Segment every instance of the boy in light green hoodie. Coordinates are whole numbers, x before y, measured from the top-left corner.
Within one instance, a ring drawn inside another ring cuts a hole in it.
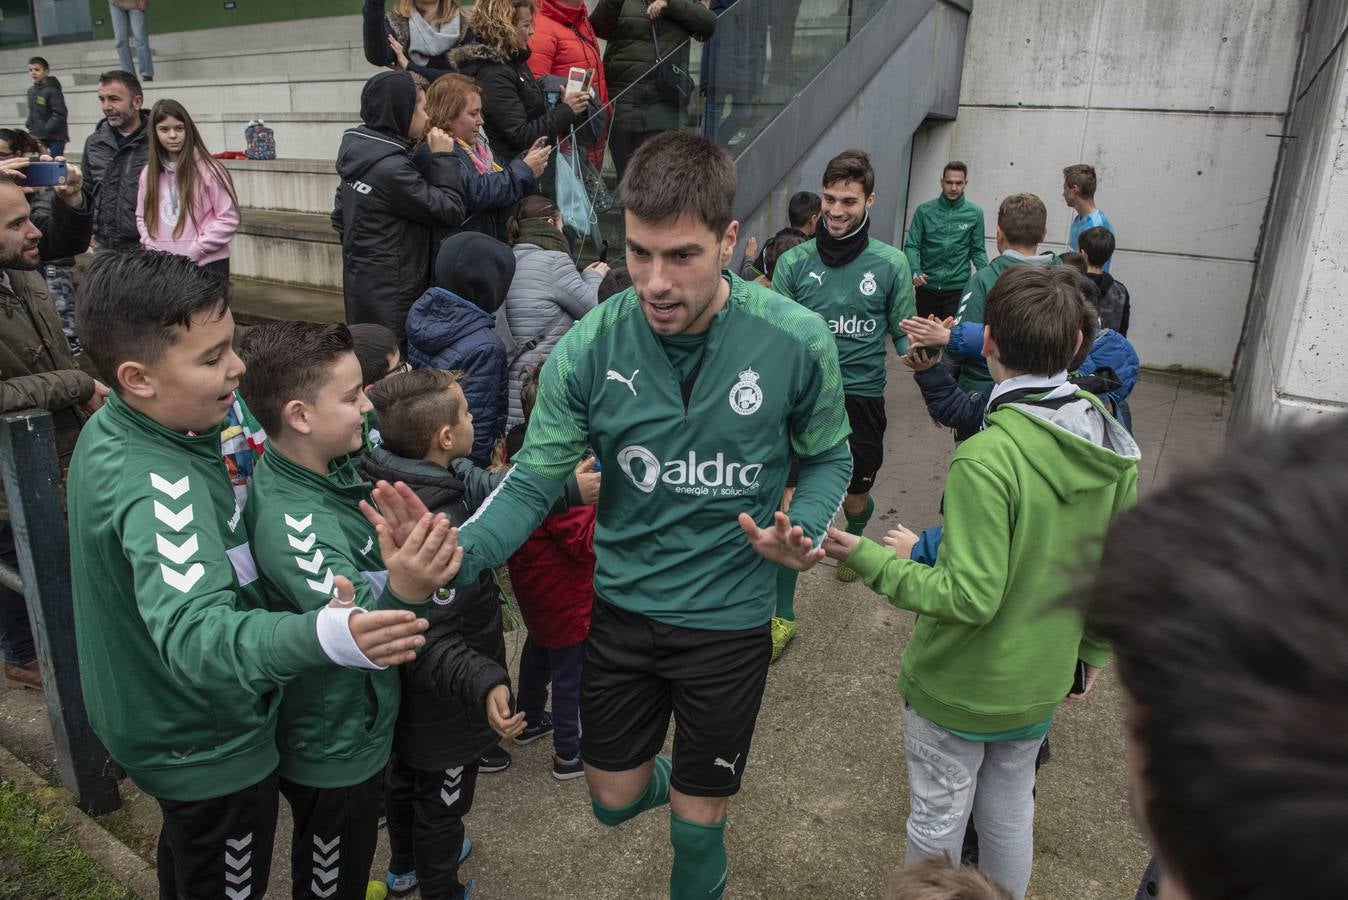
[[[886,546],[831,528],[825,552],[853,567],[869,587],[919,616],[902,662],[899,689],[904,697],[904,729],[911,798],[906,860],[945,855],[957,858],[971,813],[980,833],[980,868],[1019,898],[1026,894],[1032,859],[1034,760],[1058,704],[1072,691],[1085,695],[1108,656],[1108,647],[1084,634],[1080,613],[1057,605],[1073,575],[1098,561],[1098,540],[1115,514],[1135,501],[1138,446],[1093,396],[1067,382],[1067,369],[1080,345],[1084,301],[1075,274],[1065,269],[1022,266],[1002,274],[988,298],[983,353],[996,382],[990,398],[986,429],[962,444],[952,461],[945,491],[945,536],[934,568],[908,559],[916,535],[903,527],[887,535]]]

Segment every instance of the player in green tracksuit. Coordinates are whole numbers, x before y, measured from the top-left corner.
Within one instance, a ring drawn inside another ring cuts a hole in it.
[[[366,669],[408,660],[424,626],[406,610],[355,614],[349,609],[311,607],[302,614],[265,610],[246,529],[221,456],[220,433],[243,367],[231,348],[234,325],[218,281],[183,256],[135,251],[103,256],[89,264],[77,295],[77,317],[85,334],[99,336],[86,350],[114,392],[83,429],[72,462],[67,490],[73,598],[83,696],[92,726],[108,750],[141,789],[158,800],[164,817],[157,853],[160,886],[163,896],[260,896],[267,888],[278,800],[276,725],[282,685],[308,672],[343,675],[333,664]],[[402,636],[373,637],[393,625]]]
[[[885,409],[885,338],[888,334],[900,354],[907,351],[907,339],[900,327],[902,320],[915,314],[914,290],[908,261],[899,249],[869,237],[869,208],[874,202],[874,172],[866,152],[848,149],[830,161],[823,176],[822,213],[814,239],[787,251],[777,262],[772,288],[824,317],[837,342],[852,433],[850,443],[854,466],[843,509],[848,531],[861,535],[875,508],[870,493],[883,459],[883,439],[887,424]],[[795,577],[788,571],[779,573],[778,611],[774,637],[778,653],[795,634],[794,605]],[[835,570],[839,581],[854,581],[855,573],[843,564]]]
[[[363,609],[410,609],[425,615],[428,596],[451,577],[448,571],[430,574],[410,570],[407,559],[394,557],[386,569],[376,530],[359,510],[370,491],[349,455],[362,448],[365,414],[371,407],[346,325],[280,321],[257,326],[245,338],[242,352],[247,368],[239,390],[269,437],[267,448],[256,467],[250,499],[244,512],[263,593],[269,608],[303,612],[325,606],[333,597],[339,575],[353,586],[353,604]],[[384,782],[401,695],[397,670],[302,674],[285,688],[277,723],[280,787],[293,812],[292,893],[295,898],[364,898],[376,845]]]
[[[816,542],[840,504],[851,471],[843,390],[834,341],[820,317],[727,271],[739,229],[731,215],[735,169],[725,149],[694,135],[668,131],[641,145],[621,183],[632,287],[585,316],[552,351],[544,368],[528,437],[501,486],[459,532],[465,553],[460,582],[507,558],[541,520],[588,445],[593,447],[604,471],[594,539],[596,596],[581,688],[582,754],[596,818],[610,826],[665,803],[671,805],[672,898],[721,897],[728,871],[723,841],[726,811],[744,773],[770,656],[776,567],[810,568],[820,557]],[[789,517],[777,511],[792,455],[800,460],[799,484]],[[676,724],[673,759],[659,756],[673,712]],[[394,513],[380,487],[381,508]]]
[[[983,323],[987,296],[1000,275],[1009,268],[1019,265],[1051,266],[1059,264],[1058,258],[1051,251],[1039,252],[1039,245],[1046,237],[1046,207],[1036,195],[1018,192],[1002,200],[998,212],[997,245],[1000,255],[968,280],[957,311],[955,325],[965,321]],[[993,383],[986,364],[982,359],[961,357],[958,382],[965,392],[988,392]],[[958,440],[969,436],[956,434]]]
[[[941,181],[941,195],[918,206],[909,227],[904,249],[913,277],[917,315],[924,318],[932,314],[942,320],[955,315],[964,286],[969,279],[971,266],[976,272],[989,264],[985,244],[983,210],[966,198],[967,167],[962,161],[950,161],[944,168]]]

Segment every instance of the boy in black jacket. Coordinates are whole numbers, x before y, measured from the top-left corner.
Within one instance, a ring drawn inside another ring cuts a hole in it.
[[[402,671],[403,695],[387,777],[386,811],[392,856],[386,881],[391,894],[399,897],[419,887],[424,900],[458,900],[473,888],[460,882],[457,869],[471,848],[462,820],[472,807],[480,755],[503,737],[512,737],[524,729],[523,713],[510,716],[507,692],[498,692],[495,731],[483,716],[483,704],[498,685],[509,685],[501,618],[502,596],[493,573],[487,569],[469,588],[442,589],[434,595],[425,651]],[[455,374],[431,368],[390,375],[372,386],[370,392],[384,441],[361,460],[362,471],[370,480],[404,481],[430,510],[447,514],[452,524],[463,524],[499,480],[463,459],[473,446],[473,420]],[[453,684],[471,684],[471,706]]]

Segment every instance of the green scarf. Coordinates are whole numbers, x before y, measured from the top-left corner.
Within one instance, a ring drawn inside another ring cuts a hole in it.
[[[544,218],[530,218],[518,220],[518,238],[513,242],[516,244],[527,243],[536,245],[545,250],[552,250],[569,254],[570,250],[566,240],[560,232]]]

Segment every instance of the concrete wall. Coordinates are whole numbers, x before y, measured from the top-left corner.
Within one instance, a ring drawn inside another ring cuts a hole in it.
[[[1336,43],[1348,26],[1348,5],[1317,0],[1311,6],[1295,82],[1295,98],[1284,130],[1287,136],[1270,207],[1237,373],[1233,424],[1243,427],[1305,419],[1348,408],[1348,368],[1343,365],[1348,340],[1348,271],[1343,262],[1344,247],[1348,246],[1348,84],[1345,80],[1348,50]]]
[[[234,0],[234,7],[226,10],[224,0],[157,0],[151,6],[150,15],[151,38],[156,33],[162,33],[331,16],[340,6],[332,0]],[[109,17],[108,0],[89,0],[94,37],[112,39],[112,27]]]
[[[914,138],[908,213],[936,195],[943,162],[958,157],[970,165],[969,197],[984,208],[991,256],[997,206],[1008,193],[1034,191],[1049,208],[1049,247],[1063,250],[1071,214],[1061,200],[1061,168],[1080,161],[1096,165],[1100,183],[1096,201],[1113,222],[1119,245],[1112,271],[1130,289],[1134,303],[1129,336],[1147,365],[1192,367],[1230,375],[1246,309],[1260,232],[1276,161],[1286,108],[1307,0],[1229,0],[1205,4],[1150,0],[1127,4],[1104,0],[978,0],[970,16],[958,117],[953,123],[929,122]]]

